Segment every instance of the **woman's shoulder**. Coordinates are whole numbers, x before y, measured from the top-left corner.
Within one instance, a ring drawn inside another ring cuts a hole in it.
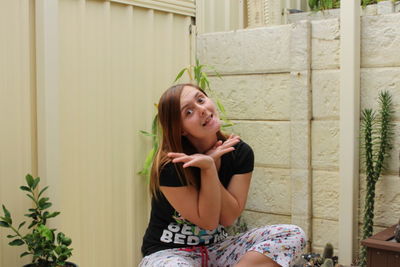
[[[240,139],[239,143],[234,146],[236,152],[237,151],[238,153],[242,152],[245,153],[251,151],[253,151],[251,147],[246,142],[241,139]]]
[[[181,176],[179,176],[176,164],[175,164],[170,161],[161,167],[160,166],[160,171],[159,180],[160,186],[170,186],[175,187],[184,186],[185,184],[179,177]]]

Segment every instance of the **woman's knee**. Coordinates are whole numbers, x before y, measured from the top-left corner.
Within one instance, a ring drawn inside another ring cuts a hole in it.
[[[292,234],[293,232],[292,237],[297,240],[302,250],[306,245],[307,239],[307,236],[304,230],[300,227],[296,225],[288,225],[289,229],[290,227],[290,231]]]

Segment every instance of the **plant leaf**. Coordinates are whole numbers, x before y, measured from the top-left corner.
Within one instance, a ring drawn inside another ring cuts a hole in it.
[[[47,186],[43,188],[38,195],[38,198],[42,195],[45,190],[47,190],[49,186]]]
[[[1,219],[2,219],[6,222],[11,225],[12,223],[12,221],[10,213],[6,208],[4,205],[2,205],[3,209],[3,210],[5,217],[1,217]]]
[[[40,209],[43,210],[44,210],[52,206],[52,203],[48,202],[44,203],[43,205],[41,205]]]
[[[140,133],[146,136],[154,137],[156,135],[146,132],[148,131],[140,130]]]
[[[2,227],[9,228],[10,226],[7,222],[3,221],[0,221],[0,226]]]
[[[23,225],[25,225],[26,222],[24,221],[21,223],[20,224],[18,227],[18,231]]]
[[[52,212],[54,213],[50,213],[50,214],[46,216],[46,218],[50,218],[58,216],[60,213],[61,212]]]
[[[20,186],[20,189],[26,191],[31,192],[31,189],[29,187],[25,186]]]
[[[10,246],[20,246],[24,244],[23,240],[21,239],[16,239],[10,242],[9,243]]]
[[[30,225],[29,224],[28,229],[30,229],[38,223],[36,221],[32,221]]]
[[[37,186],[40,181],[40,179],[38,176],[35,180],[34,178],[34,183],[33,183],[32,187],[33,191]]]
[[[26,194],[30,199],[36,203],[37,203],[33,196],[28,194]]]
[[[23,252],[20,256],[21,258],[25,256],[32,254],[28,252]]]
[[[188,68],[185,68],[181,70],[176,77],[174,81],[174,83],[179,80],[187,69]]]
[[[25,178],[26,178],[26,181],[29,187],[32,188],[34,181],[33,177],[29,174],[27,174]]]
[[[3,211],[6,218],[9,217],[11,217],[10,213],[6,208],[4,205],[2,205]]]

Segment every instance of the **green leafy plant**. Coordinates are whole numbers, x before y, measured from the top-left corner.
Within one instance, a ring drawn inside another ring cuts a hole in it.
[[[340,0],[309,0],[308,3],[309,6],[312,11],[318,11],[328,9],[339,8],[340,6]]]
[[[55,234],[56,229],[51,229],[46,226],[48,219],[58,216],[61,212],[50,212],[46,210],[52,206],[52,204],[47,197],[42,197],[43,193],[49,188],[46,185],[38,194],[37,190],[40,181],[40,177],[34,178],[29,174],[25,176],[27,185],[19,187],[23,191],[28,192],[26,195],[34,202],[34,208],[28,208],[29,213],[24,215],[32,220],[27,228],[30,229],[30,233],[24,235],[20,231],[22,227],[26,224],[26,221],[21,222],[18,227],[15,227],[10,213],[4,205],[2,205],[4,215],[0,217],[0,226],[11,229],[10,230],[14,233],[6,236],[13,240],[8,244],[11,246],[19,246],[26,245],[28,249],[19,256],[22,257],[32,255],[32,265],[38,267],[50,267],[65,266],[66,262],[65,262],[72,254],[72,248],[68,248],[73,241],[62,233]]]
[[[328,9],[340,8],[340,0],[308,0],[308,4],[312,11],[318,11]],[[364,7],[368,6],[366,5],[376,4],[381,1],[384,1],[382,0],[361,0],[361,5]]]
[[[209,80],[205,70],[208,69],[214,73],[214,75],[221,79],[222,79],[221,75],[216,71],[214,67],[207,65],[201,64],[197,58],[196,60],[196,65],[191,65],[185,68],[180,71],[175,79],[174,83],[180,80],[185,72],[189,75],[190,81],[197,84],[201,88],[215,100],[220,114],[220,118],[222,119],[223,123],[222,128],[230,127],[234,125],[228,118],[225,108],[215,92],[211,89]]]
[[[363,240],[371,236],[373,232],[374,206],[375,194],[375,186],[381,175],[381,173],[385,166],[385,159],[389,156],[389,152],[392,147],[393,126],[391,121],[393,112],[392,99],[388,91],[382,91],[379,95],[379,111],[377,115],[372,109],[364,109],[362,112],[362,123],[361,127],[362,137],[362,146],[365,156],[366,178],[367,186],[366,190],[363,227]],[[366,248],[362,246],[360,258],[360,266],[366,266]]]
[[[221,78],[221,75],[216,71],[214,67],[207,65],[201,64],[197,58],[196,65],[190,65],[182,69],[178,74],[175,79],[173,83],[178,82],[182,77],[184,73],[187,73],[191,82],[197,84],[201,88],[215,100],[220,113],[220,116],[223,122],[222,128],[226,128],[234,125],[227,117],[226,111],[223,105],[213,90],[211,89],[209,80],[207,75],[205,71],[207,69],[212,71],[217,77]],[[140,170],[139,174],[145,176],[149,181],[151,167],[159,145],[159,137],[161,130],[158,124],[158,118],[157,113],[153,119],[151,132],[144,131],[140,131],[143,135],[148,136],[152,138],[152,147],[147,155],[141,171]]]

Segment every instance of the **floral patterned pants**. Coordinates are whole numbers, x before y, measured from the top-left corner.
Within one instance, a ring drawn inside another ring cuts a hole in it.
[[[271,225],[264,227],[253,229],[241,234],[230,237],[222,241],[206,246],[206,253],[204,253],[204,247],[200,247],[189,249],[169,249],[156,252],[143,258],[138,267],[198,267],[202,266],[213,267],[227,267],[234,266],[246,252],[255,251],[263,254],[276,262],[283,267],[291,266],[299,255],[300,255],[306,244],[306,237],[304,231],[296,225]],[[205,256],[208,259],[204,260]]]

